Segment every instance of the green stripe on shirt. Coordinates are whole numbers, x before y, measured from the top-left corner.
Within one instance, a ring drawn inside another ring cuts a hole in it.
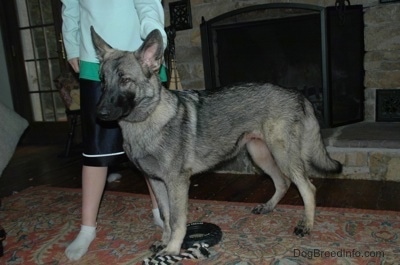
[[[99,81],[100,81],[99,73],[100,67],[99,63],[95,63],[83,61],[80,61],[80,66],[79,64],[80,72],[80,78],[88,80]]]

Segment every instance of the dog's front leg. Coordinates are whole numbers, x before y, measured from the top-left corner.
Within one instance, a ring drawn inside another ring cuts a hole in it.
[[[169,205],[168,192],[165,184],[163,180],[155,178],[148,178],[148,179],[153,191],[156,198],[159,209],[164,223],[163,228],[163,233],[161,241],[155,242],[150,248],[152,252],[156,253],[164,249],[167,245],[170,239],[171,234],[170,219],[170,212]]]
[[[184,237],[186,233],[187,221],[188,197],[189,188],[190,182],[190,173],[187,173],[176,176],[169,176],[165,182],[168,192],[170,215],[170,220],[171,234],[170,239],[166,247],[156,255],[175,255],[179,254]]]

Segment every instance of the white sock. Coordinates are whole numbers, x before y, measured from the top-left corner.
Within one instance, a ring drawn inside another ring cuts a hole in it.
[[[154,208],[156,209],[152,209],[153,217],[153,219],[154,223],[162,228],[164,224],[162,218],[161,220],[160,212],[158,208]]]
[[[112,173],[110,174],[109,174],[107,178],[107,182],[109,182],[109,183],[117,181],[121,179],[122,177],[122,175],[118,173]]]
[[[69,245],[65,251],[65,253],[69,260],[74,261],[79,260],[87,251],[89,246],[96,236],[96,227],[81,225],[81,229],[79,233],[73,242]]]

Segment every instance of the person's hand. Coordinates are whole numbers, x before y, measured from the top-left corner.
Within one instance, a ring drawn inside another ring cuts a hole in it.
[[[79,73],[79,58],[73,58],[68,61],[71,66],[76,73]]]

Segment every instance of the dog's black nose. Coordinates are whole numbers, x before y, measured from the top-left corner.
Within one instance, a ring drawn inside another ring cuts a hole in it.
[[[97,117],[102,120],[106,120],[108,119],[110,115],[110,111],[106,108],[101,108],[97,110]]]

